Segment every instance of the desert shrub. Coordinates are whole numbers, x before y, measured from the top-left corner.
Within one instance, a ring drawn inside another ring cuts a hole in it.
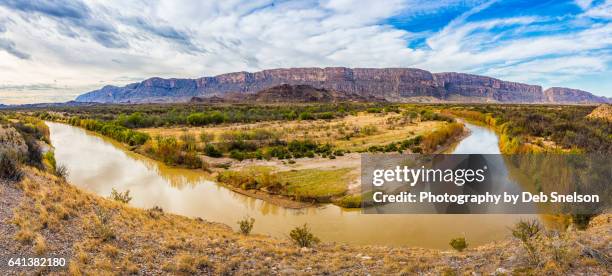
[[[255,220],[254,218],[246,217],[245,218],[239,221],[238,222],[240,230],[240,232],[244,235],[249,235],[251,231],[253,228]]]
[[[461,237],[457,238],[452,238],[449,244],[452,248],[460,252],[461,252],[467,248],[468,246],[468,245],[464,237]]]
[[[320,239],[315,236],[314,235],[310,230],[307,225],[308,224],[305,224],[301,227],[297,227],[290,231],[289,236],[290,238],[297,246],[302,247],[311,247],[315,245],[320,242]]]
[[[366,111],[368,113],[382,113],[383,109],[378,107],[369,107],[371,108],[367,108]]]
[[[158,206],[154,206],[153,208],[147,209],[147,214],[152,218],[157,219],[162,216],[164,212],[162,208]]]
[[[538,237],[542,228],[537,220],[532,220],[526,221],[522,220],[515,224],[515,225],[511,230],[512,236],[520,240],[524,247],[527,251],[529,255],[529,260],[533,263],[538,263],[540,258],[539,257],[535,245],[535,241]]]
[[[334,117],[334,116],[333,112],[325,112],[317,114],[316,118],[318,119],[322,119],[326,120],[333,119]]]
[[[15,158],[11,158],[8,154],[4,153],[0,153],[0,178],[13,181],[18,181],[22,178],[23,174]]]
[[[205,155],[208,156],[217,158],[222,156],[222,152],[217,149],[214,145],[210,144],[206,144],[204,151]]]
[[[130,192],[131,191],[127,190],[124,192],[119,192],[114,188],[112,188],[110,198],[116,201],[118,201],[126,204],[130,202],[132,198],[129,194]]]
[[[210,112],[198,112],[190,114],[186,119],[187,123],[194,126],[200,126],[212,124],[220,124],[228,120],[226,115],[218,111],[214,111]]]
[[[298,120],[313,120],[316,118],[309,112],[304,112],[300,113],[298,118],[300,119]]]
[[[58,177],[65,179],[68,177],[68,170],[66,166],[62,164],[55,166],[54,175],[56,175]]]
[[[95,209],[95,216],[93,220],[92,229],[95,237],[100,239],[103,241],[108,241],[116,238],[115,232],[111,226],[111,214],[107,211],[103,209]]]
[[[594,216],[595,218],[595,214],[572,214],[571,216],[573,225],[575,225],[577,229],[581,230],[585,230],[588,226],[590,221]]]

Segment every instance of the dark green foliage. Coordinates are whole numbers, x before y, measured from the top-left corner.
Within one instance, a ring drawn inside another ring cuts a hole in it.
[[[96,120],[88,119],[82,119],[75,117],[69,119],[69,123],[76,126],[82,127],[88,130],[100,133],[103,135],[110,137],[118,141],[128,144],[132,146],[139,145],[143,144],[151,138],[148,134],[132,130],[127,128],[123,126],[118,125],[112,122],[105,122]]]
[[[308,224],[305,224],[301,227],[297,227],[290,231],[289,237],[297,246],[302,247],[311,247],[315,245],[320,242],[319,238],[318,238],[312,234],[310,230],[307,225]]]
[[[299,119],[302,120],[313,120],[316,118],[309,112],[303,112],[299,114]]]
[[[205,156],[206,155],[210,157],[214,157],[217,158],[222,156],[222,152],[218,150],[215,146],[211,144],[207,144],[204,149]]]
[[[190,114],[186,119],[188,124],[195,126],[200,126],[212,124],[220,124],[228,120],[227,116],[218,111],[209,112],[205,113],[201,112],[195,113]]]
[[[464,237],[461,237],[457,238],[452,238],[449,244],[452,248],[460,252],[461,252],[467,248],[468,246],[468,245]]]

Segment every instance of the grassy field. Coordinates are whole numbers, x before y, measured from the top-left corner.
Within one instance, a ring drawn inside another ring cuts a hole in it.
[[[322,144],[329,143],[344,151],[363,151],[374,145],[383,145],[392,142],[426,134],[445,123],[440,121],[414,121],[406,120],[404,116],[394,113],[373,113],[360,112],[360,113],[336,119],[307,121],[279,121],[224,125],[205,127],[167,127],[138,129],[153,137],[158,136],[172,136],[178,138],[187,134],[199,137],[203,132],[214,136],[211,142],[222,143],[224,134],[239,131],[245,132],[263,130],[271,132],[275,138],[283,140],[303,140],[308,139]]]

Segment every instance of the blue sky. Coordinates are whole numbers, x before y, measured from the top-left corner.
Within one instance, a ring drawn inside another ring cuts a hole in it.
[[[562,86],[581,89],[612,98],[612,0],[546,1],[422,1],[402,0],[362,1],[334,0],[306,1],[236,0],[214,1],[187,0],[119,1],[70,1],[66,0],[38,1],[1,0],[0,8],[0,103],[21,103],[71,100],[78,94],[109,84],[122,85],[155,76],[166,77],[199,77],[237,71],[252,71],[282,67],[317,67],[336,66],[359,67],[416,67],[434,72],[453,71],[480,74],[507,80],[541,85],[545,87]]]

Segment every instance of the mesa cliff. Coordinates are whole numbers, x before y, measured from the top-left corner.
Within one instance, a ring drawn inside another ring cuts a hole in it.
[[[368,98],[373,97],[395,102],[431,101],[472,102],[529,103],[602,103],[611,102],[608,98],[596,96],[588,92],[569,88],[552,88],[544,91],[541,86],[505,81],[489,77],[460,73],[432,73],[421,69],[405,68],[361,68],[330,67],[326,68],[297,68],[264,70],[257,72],[238,72],[194,79],[172,79],[153,78],[119,87],[110,85],[84,94],[77,97],[76,102],[125,103],[174,102],[188,102],[194,97],[224,97],[228,95],[245,95],[254,93],[284,84],[293,85],[308,85],[318,89],[323,89]]]

